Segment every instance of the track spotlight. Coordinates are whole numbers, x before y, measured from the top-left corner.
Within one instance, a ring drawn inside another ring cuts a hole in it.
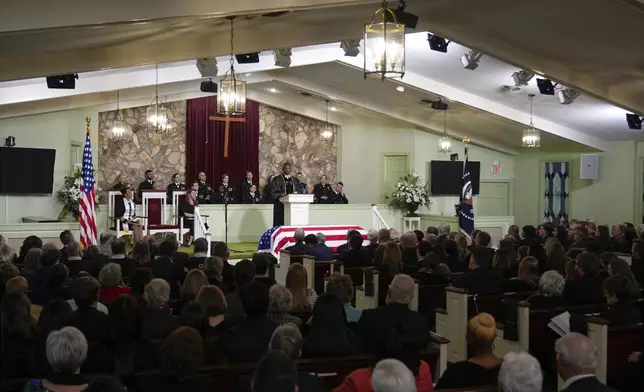
[[[199,71],[202,77],[216,77],[218,73],[217,61],[215,57],[208,58],[204,58],[198,59],[196,64]]]
[[[274,54],[275,64],[276,66],[285,67],[289,67],[291,64],[291,60],[292,50],[289,48],[285,49],[280,49],[274,50]]]
[[[75,89],[75,80],[78,79],[78,74],[69,74],[67,75],[52,76],[46,78],[48,88],[53,89]]]
[[[404,24],[406,28],[412,29],[416,28],[419,17],[416,15],[405,11],[406,5],[406,0],[399,0],[398,7],[394,12],[399,22]]]
[[[580,96],[581,94],[582,93],[577,90],[571,89],[567,88],[569,89],[563,89],[558,91],[557,93],[559,100],[561,104],[570,104],[574,102],[576,98]]]
[[[236,61],[240,64],[255,63],[259,63],[259,52],[255,52],[253,53],[235,55]]]
[[[478,67],[478,64],[480,60],[483,55],[483,53],[478,51],[472,50],[469,51],[469,52],[462,55],[461,57],[461,61],[465,69],[474,70]]]
[[[529,81],[535,76],[535,74],[529,71],[525,70],[522,70],[512,73],[512,77],[516,86],[527,86]]]
[[[451,43],[443,38],[430,33],[428,33],[428,40],[430,47],[431,50],[437,51],[445,53],[447,52],[447,46]]]
[[[212,93],[216,94],[218,90],[218,86],[217,83],[213,82],[212,79],[207,80],[209,81],[205,81],[201,82],[200,87],[200,91],[203,92],[208,93]]]
[[[346,41],[342,41],[340,47],[344,50],[345,56],[354,57],[356,57],[360,52],[360,41],[358,40],[344,40]]]
[[[641,130],[642,128],[642,122],[644,119],[644,117],[640,117],[639,115],[635,114],[626,114],[626,118],[628,125],[629,129]]]
[[[537,78],[537,86],[541,94],[546,95],[555,95],[554,87],[553,83],[549,80],[547,79]]]

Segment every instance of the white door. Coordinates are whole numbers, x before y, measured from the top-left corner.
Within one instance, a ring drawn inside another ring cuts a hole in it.
[[[404,154],[397,155],[391,154],[387,154],[384,158],[384,167],[383,190],[384,195],[390,195],[392,192],[394,187],[401,177],[409,174],[408,156]]]
[[[509,183],[499,182],[480,182],[480,193],[478,196],[478,207],[476,211],[476,215],[481,216],[505,216],[509,215]]]

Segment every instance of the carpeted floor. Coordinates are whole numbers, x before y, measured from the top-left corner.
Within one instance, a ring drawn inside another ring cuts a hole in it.
[[[246,258],[250,259],[255,252],[257,251],[258,245],[257,243],[252,243],[248,242],[246,243],[229,243],[230,259],[242,259]],[[186,247],[182,246],[179,250],[189,254],[193,254],[193,247]]]

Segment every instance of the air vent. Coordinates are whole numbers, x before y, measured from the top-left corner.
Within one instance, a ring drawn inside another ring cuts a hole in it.
[[[290,11],[277,11],[268,13],[262,15],[262,17],[266,17],[273,18],[279,17],[285,14],[290,13]]]

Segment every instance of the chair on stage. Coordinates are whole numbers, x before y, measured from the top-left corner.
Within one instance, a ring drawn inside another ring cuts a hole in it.
[[[183,236],[190,232],[190,227],[183,227],[183,219],[181,211],[181,207],[185,199],[187,192],[186,190],[176,190],[172,192],[172,215],[173,221],[175,221],[177,226],[181,226],[179,241],[183,242]]]
[[[144,231],[149,235],[153,235],[159,233],[173,233],[180,242],[182,239],[183,221],[179,219],[179,224],[167,224],[168,220],[166,218],[166,199],[167,195],[165,191],[149,190],[142,190],[142,200],[143,210],[147,218],[144,218]]]
[[[119,219],[115,215],[115,206],[119,203],[123,203],[123,196],[121,191],[108,191],[108,210],[107,231],[111,234],[118,238],[126,236],[133,236],[133,231],[124,232],[120,224]]]

